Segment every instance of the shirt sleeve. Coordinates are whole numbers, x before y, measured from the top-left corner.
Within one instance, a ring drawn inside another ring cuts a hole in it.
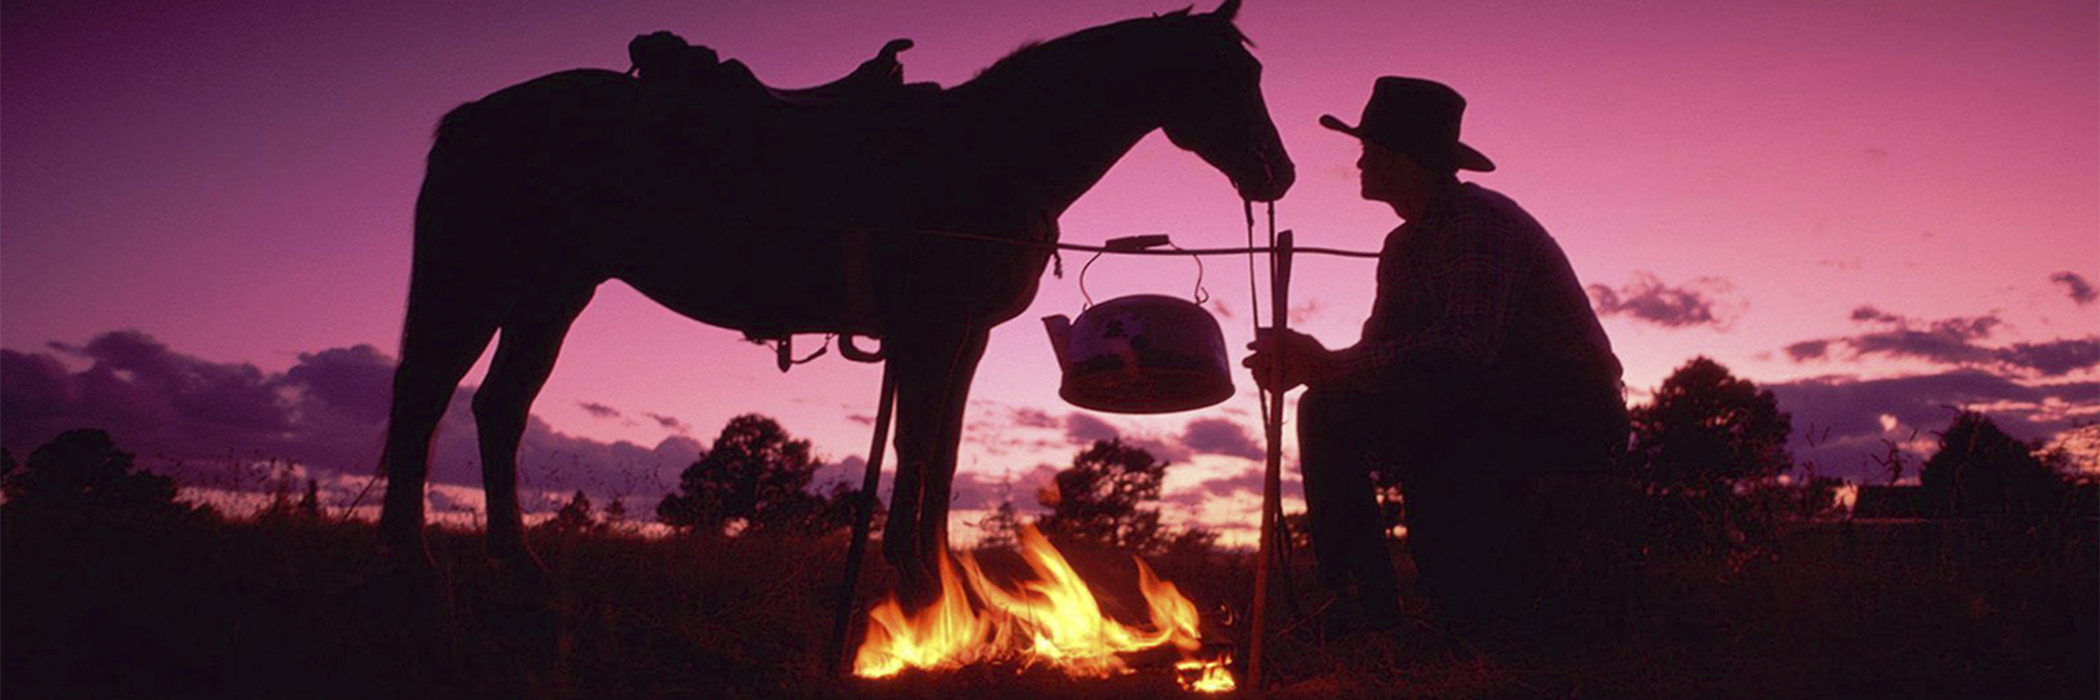
[[[1391,386],[1402,370],[1441,371],[1462,368],[1483,368],[1494,363],[1510,325],[1516,284],[1523,269],[1522,234],[1511,222],[1492,211],[1469,207],[1450,221],[1452,242],[1445,260],[1422,261],[1422,274],[1432,275],[1450,290],[1441,317],[1420,332],[1400,338],[1366,338],[1355,346],[1336,351],[1339,383],[1365,388]]]

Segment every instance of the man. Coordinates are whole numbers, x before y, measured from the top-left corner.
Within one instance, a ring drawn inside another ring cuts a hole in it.
[[[1332,351],[1308,335],[1286,331],[1259,334],[1245,363],[1264,386],[1277,391],[1308,385],[1299,405],[1298,433],[1311,534],[1322,583],[1355,600],[1354,619],[1376,628],[1398,623],[1395,582],[1369,468],[1397,469],[1404,498],[1409,547],[1419,572],[1418,591],[1451,621],[1465,626],[1517,622],[1537,611],[1551,565],[1541,522],[1554,494],[1541,494],[1541,484],[1583,478],[1566,474],[1609,474],[1627,436],[1618,360],[1562,250],[1534,219],[1502,194],[1456,179],[1457,170],[1493,171],[1493,162],[1458,139],[1465,100],[1446,85],[1422,79],[1383,76],[1355,127],[1324,115],[1320,124],[1361,140],[1361,196],[1388,204],[1404,223],[1387,235],[1380,257],[1375,301],[1358,344]]]

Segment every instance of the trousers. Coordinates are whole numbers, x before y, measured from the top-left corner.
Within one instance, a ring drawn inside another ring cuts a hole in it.
[[[1437,392],[1448,400],[1431,402],[1415,392],[1313,387],[1298,402],[1297,431],[1312,547],[1322,585],[1398,593],[1393,563],[1384,543],[1385,514],[1378,501],[1376,471],[1401,487],[1407,547],[1417,570],[1415,593],[1461,615],[1485,617],[1517,615],[1536,604],[1549,582],[1556,555],[1547,545],[1578,524],[1556,520],[1585,518],[1580,508],[1553,502],[1558,486],[1577,480],[1612,479],[1612,437],[1624,446],[1624,408],[1615,392],[1525,389],[1517,391],[1453,384]]]

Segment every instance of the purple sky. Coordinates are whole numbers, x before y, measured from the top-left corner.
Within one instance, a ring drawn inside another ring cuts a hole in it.
[[[2020,436],[2045,437],[2100,405],[2100,303],[2100,11],[2092,2],[1249,2],[1239,21],[1264,63],[1267,100],[1302,175],[1277,215],[1303,244],[1372,249],[1394,222],[1388,209],[1356,199],[1354,142],[1314,125],[1322,112],[1354,119],[1378,74],[1441,79],[1470,98],[1465,137],[1503,167],[1472,179],[1517,198],[1553,232],[1594,294],[1635,389],[1644,391],[1699,353],[1778,391],[1799,426],[1830,430],[1820,448],[1796,447],[1836,474],[1873,474],[1864,449],[1944,427],[1952,404],[1991,408]],[[147,453],[196,458],[273,450],[322,468],[367,472],[377,456],[370,402],[380,400],[405,298],[411,204],[436,118],[454,105],[550,71],[581,66],[622,69],[631,36],[664,28],[743,60],[775,84],[813,84],[844,73],[891,37],[913,37],[907,78],[953,85],[1024,42],[1181,5],[1099,0],[993,7],[975,2],[462,3],[458,2],[136,3],[92,1],[11,5],[0,19],[0,344],[12,352],[2,390],[14,416],[42,415],[3,436],[19,451],[71,420],[134,426],[117,440]],[[735,413],[772,414],[836,462],[863,453],[879,370],[831,358],[778,377],[769,352],[668,313],[615,282],[582,317],[539,404],[527,484],[641,492],[635,472],[671,473]],[[1048,280],[1034,308],[996,333],[978,381],[963,471],[986,494],[1005,476],[1025,505],[1045,464],[1066,464],[1082,439],[1119,433],[1179,458],[1168,492],[1213,525],[1243,516],[1255,425],[1251,392],[1209,411],[1142,419],[1081,413],[1057,401],[1055,366],[1034,317],[1080,309],[1075,277]],[[1153,135],[1063,218],[1068,242],[1165,231],[1183,245],[1230,245],[1242,239],[1238,205],[1224,178]],[[1304,258],[1293,291],[1300,325],[1337,346],[1353,342],[1372,295],[1368,262]],[[1097,297],[1183,290],[1194,273],[1183,260],[1103,260],[1088,282]],[[1214,259],[1207,282],[1232,347],[1250,335],[1243,261]],[[439,464],[439,476],[471,482],[472,464]]]

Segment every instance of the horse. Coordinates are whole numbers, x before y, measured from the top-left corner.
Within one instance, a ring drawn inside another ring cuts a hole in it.
[[[1275,201],[1292,186],[1295,171],[1268,113],[1248,40],[1233,23],[1241,0],[1227,0],[1212,12],[1180,11],[1104,25],[1022,47],[959,85],[908,90],[843,106],[783,93],[651,92],[640,78],[608,70],[572,69],[511,86],[449,112],[439,123],[415,207],[409,296],[381,464],[387,480],[379,529],[382,549],[393,566],[430,571],[422,530],[430,444],[450,396],[493,339],[495,356],[472,402],[486,494],[486,551],[496,562],[545,573],[525,542],[516,490],[516,455],[530,406],[547,379],[565,335],[601,283],[615,278],[683,316],[764,339],[823,332],[879,339],[887,381],[895,380],[897,467],[882,547],[907,597],[922,599],[939,588],[931,567],[947,545],[947,512],[969,386],[993,326],[1019,315],[1032,301],[1058,235],[1057,218],[1143,137],[1157,129],[1228,177],[1244,201]],[[976,239],[927,232],[965,232]]]

